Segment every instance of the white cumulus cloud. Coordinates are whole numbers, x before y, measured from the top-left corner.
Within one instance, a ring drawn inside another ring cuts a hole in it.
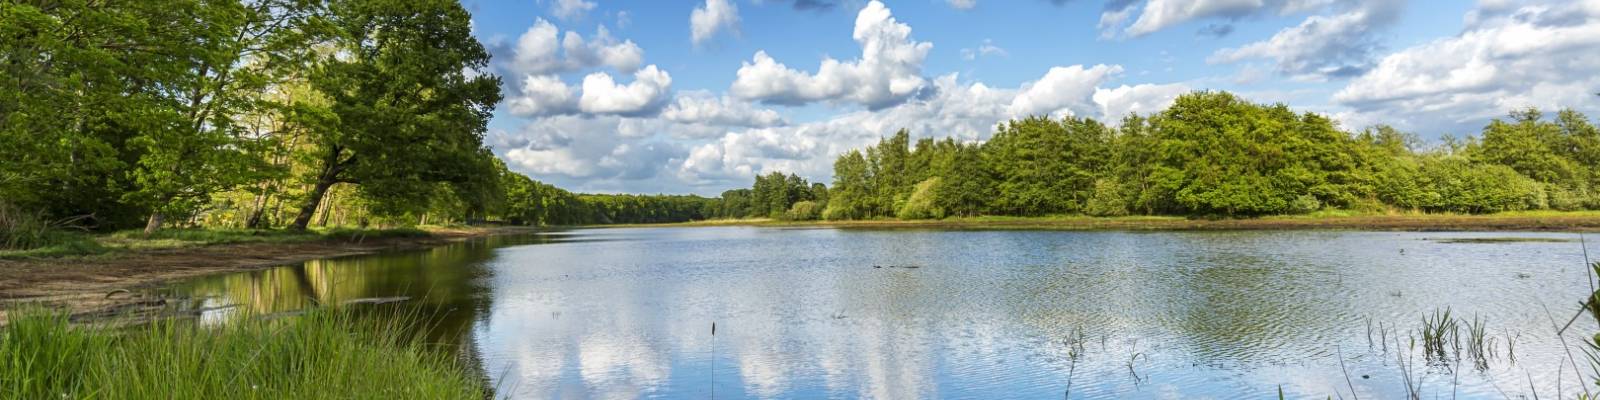
[[[1231,22],[1244,18],[1266,14],[1286,15],[1333,7],[1348,6],[1364,2],[1383,2],[1394,3],[1402,0],[1143,0],[1108,0],[1099,22],[1102,38],[1116,37],[1120,34],[1132,37],[1138,37],[1146,35],[1191,21],[1206,19],[1225,19],[1224,23],[1208,27],[1201,32],[1224,35],[1232,31]],[[1132,17],[1132,24],[1123,25]]]
[[[1534,106],[1549,109],[1560,107],[1595,108],[1593,92],[1600,80],[1594,73],[1600,66],[1600,6],[1600,0],[1573,3],[1530,4],[1519,7],[1495,7],[1492,3],[1469,14],[1467,29],[1457,35],[1406,48],[1383,57],[1372,70],[1356,78],[1332,97],[1336,103],[1353,108],[1351,119],[1418,127],[1465,124],[1467,128],[1516,108]]]
[[[1011,117],[1024,117],[1032,115],[1047,115],[1052,116],[1081,115],[1098,110],[1092,97],[1099,85],[1122,72],[1122,67],[1115,65],[1097,65],[1085,68],[1082,64],[1064,67],[1052,67],[1042,78],[1025,86],[1022,91],[1007,107]]]
[[[537,117],[570,113],[576,110],[577,100],[575,89],[567,85],[554,75],[527,75],[522,84],[522,89],[518,96],[513,96],[507,100],[510,112],[514,115],[529,117]]]
[[[1122,118],[1132,113],[1146,116],[1163,110],[1170,106],[1177,97],[1192,90],[1188,85],[1180,84],[1154,84],[1124,85],[1114,88],[1097,88],[1092,96],[1092,101],[1098,105],[1103,122],[1113,125],[1120,124]]]
[[[841,61],[826,57],[815,75],[790,68],[772,58],[764,51],[757,52],[751,62],[742,63],[730,88],[730,93],[740,98],[776,104],[797,105],[820,101],[852,102],[873,109],[879,109],[901,103],[918,94],[927,87],[927,81],[921,74],[923,62],[933,44],[911,40],[911,27],[895,20],[887,7],[875,0],[868,4],[858,13],[852,37],[862,48],[861,58],[853,61]]]
[[[1379,46],[1372,33],[1397,21],[1401,2],[1370,1],[1360,7],[1332,16],[1319,15],[1309,17],[1299,25],[1283,29],[1268,39],[1239,47],[1218,50],[1207,61],[1213,63],[1228,63],[1260,58],[1275,61],[1280,74],[1304,80],[1324,80],[1328,78],[1348,77],[1362,73],[1371,67],[1374,54]]]
[[[766,127],[785,124],[784,118],[777,111],[757,107],[749,103],[725,96],[719,98],[706,91],[680,94],[673,103],[667,106],[660,115],[664,119],[679,123],[724,126]]]
[[[643,62],[643,50],[630,40],[620,42],[612,38],[608,30],[602,26],[598,29],[594,39],[586,41],[578,32],[568,31],[564,34],[553,24],[541,18],[518,38],[515,46],[510,69],[515,72],[534,75],[559,73],[594,67],[605,66],[626,73],[635,72]]]
[[[1142,13],[1126,30],[1127,34],[1134,37],[1141,36],[1184,22],[1195,19],[1215,16],[1236,17],[1248,14],[1263,7],[1265,3],[1261,0],[1150,0],[1144,6]]]
[[[609,74],[602,72],[591,73],[584,78],[582,85],[582,94],[579,100],[579,107],[582,112],[598,114],[640,115],[658,111],[669,95],[671,80],[670,74],[660,70],[654,65],[649,65],[634,73],[634,81],[625,85],[616,83]]]
[[[700,45],[714,37],[720,31],[733,31],[737,30],[739,20],[737,7],[728,0],[706,0],[704,5],[693,10],[690,17],[691,38],[694,45]]]

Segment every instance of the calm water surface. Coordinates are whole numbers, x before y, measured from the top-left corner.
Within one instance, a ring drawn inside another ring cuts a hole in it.
[[[1414,386],[1427,398],[1490,398],[1577,395],[1593,377],[1579,343],[1599,328],[1591,318],[1580,318],[1566,336],[1583,375],[1576,373],[1551,323],[1565,324],[1589,289],[1575,233],[1159,232],[884,231],[708,227],[580,230],[521,237],[496,237],[421,251],[327,260],[188,281],[160,290],[196,296],[196,307],[238,306],[206,313],[216,321],[242,309],[277,312],[368,297],[409,296],[443,319],[434,336],[457,347],[508,398],[803,398],[1062,398],[1157,398],[1254,398],[1351,396],[1351,386],[1362,398],[1401,398]],[[1461,342],[1474,315],[1485,322],[1487,365],[1476,366],[1464,347],[1460,359],[1428,360],[1416,343],[1424,315],[1446,308],[1462,319]],[[1466,241],[1462,238],[1533,238],[1539,241]]]

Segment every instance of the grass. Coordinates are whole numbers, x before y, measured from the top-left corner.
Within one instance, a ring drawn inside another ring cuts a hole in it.
[[[98,235],[67,231],[59,232],[60,238],[45,246],[25,249],[7,249],[0,246],[0,259],[37,258],[96,255],[121,251],[178,248],[226,244],[251,243],[295,243],[321,241],[346,241],[357,242],[372,239],[405,238],[424,238],[434,235],[428,229],[411,227],[382,229],[360,229],[339,227],[301,231],[278,229],[164,229],[145,236],[141,230],[127,230]]]
[[[369,318],[321,308],[300,316],[271,320],[245,316],[216,327],[205,327],[188,320],[164,320],[133,327],[116,329],[71,324],[63,314],[36,311],[26,312],[0,330],[0,399],[96,398],[101,399],[262,399],[299,398],[384,399],[394,398],[485,399],[488,391],[482,379],[449,352],[422,342],[415,316],[395,310],[396,315]]]
[[[0,254],[14,254],[24,256],[42,257],[71,254],[95,254],[105,250],[77,226],[83,217],[56,219],[50,219],[41,212],[27,212],[6,202],[0,201]]]
[[[1423,347],[1425,357],[1428,361],[1442,363],[1451,359],[1451,355],[1459,355],[1459,322],[1453,317],[1449,308],[1442,311],[1436,310],[1430,315],[1423,317],[1421,326],[1419,330],[1422,337]]]

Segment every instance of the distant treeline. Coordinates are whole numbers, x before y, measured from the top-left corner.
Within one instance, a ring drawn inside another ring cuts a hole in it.
[[[1049,214],[1236,216],[1308,213],[1324,209],[1472,213],[1550,209],[1563,210],[1600,209],[1600,134],[1585,116],[1569,109],[1549,118],[1535,109],[1520,110],[1486,125],[1479,136],[1461,140],[1447,137],[1442,145],[1424,149],[1419,138],[1384,125],[1349,133],[1321,114],[1292,112],[1287,106],[1255,104],[1225,92],[1197,92],[1180,96],[1170,108],[1147,117],[1129,116],[1116,128],[1090,118],[1027,118],[1002,124],[990,139],[979,144],[922,138],[913,145],[904,129],[872,146],[840,155],[834,164],[833,187],[808,191],[777,173],[756,180],[755,189],[724,192],[725,205],[752,204],[744,214],[724,212],[724,216],[754,215],[798,219],[934,218],[983,215],[1036,216]]]
[[[689,195],[576,194],[501,168],[503,197],[491,203],[492,217],[509,223],[528,225],[571,225],[625,223],[663,223],[710,219],[719,216],[720,199]]]

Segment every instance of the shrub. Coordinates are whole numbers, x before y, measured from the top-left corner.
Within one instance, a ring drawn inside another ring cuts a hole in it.
[[[1442,211],[1468,213],[1487,213],[1545,208],[1549,203],[1542,185],[1508,167],[1502,165],[1475,163],[1459,158],[1426,159],[1419,170],[1428,194],[1422,208],[1431,211]]]
[[[1084,207],[1084,213],[1093,216],[1124,216],[1129,213],[1126,200],[1122,193],[1119,183],[1114,179],[1101,179],[1096,181],[1092,195]]]
[[[785,213],[784,218],[788,220],[801,221],[817,220],[823,215],[823,207],[817,203],[812,201],[801,201],[793,204],[789,210]]]
[[[1314,196],[1309,194],[1305,194],[1297,197],[1291,205],[1291,211],[1295,213],[1309,213],[1321,209],[1322,205],[1320,201]]]
[[[945,217],[945,211],[937,205],[936,195],[941,184],[941,177],[931,177],[917,184],[909,198],[897,207],[896,216],[901,219],[936,219]]]

